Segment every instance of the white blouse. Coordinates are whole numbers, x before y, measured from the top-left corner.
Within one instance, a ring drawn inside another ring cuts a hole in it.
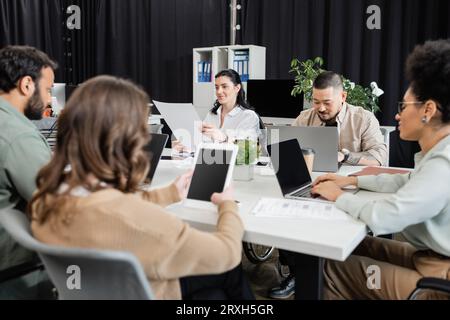
[[[229,141],[233,141],[235,138],[260,137],[262,133],[260,127],[260,123],[258,115],[254,111],[240,107],[241,106],[236,106],[233,110],[226,115],[224,119],[223,125],[224,126],[220,127],[222,108],[221,106],[217,111],[217,115],[210,112],[208,113],[204,121],[205,123],[214,125],[217,129],[218,128],[227,135]]]

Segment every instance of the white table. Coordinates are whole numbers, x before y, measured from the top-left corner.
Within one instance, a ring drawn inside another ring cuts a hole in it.
[[[248,182],[234,181],[235,197],[240,203],[239,209],[245,228],[244,241],[264,245],[271,246],[297,253],[296,264],[296,298],[305,299],[320,299],[322,291],[322,275],[324,258],[343,261],[347,258],[367,234],[367,229],[364,223],[352,219],[346,220],[303,219],[295,218],[261,217],[251,214],[252,209],[261,197],[283,197],[275,175],[260,175],[256,169],[254,180]],[[218,214],[214,210],[186,208],[180,203],[169,206],[168,210],[194,227],[206,231],[215,231]],[[180,168],[180,161],[168,160],[161,160],[156,171],[151,188],[168,185],[178,176],[187,170],[187,166]],[[343,166],[338,173],[345,175],[360,170],[362,167],[349,167]],[[360,196],[372,198],[381,196],[371,192],[359,191]],[[312,175],[317,177],[321,173]]]

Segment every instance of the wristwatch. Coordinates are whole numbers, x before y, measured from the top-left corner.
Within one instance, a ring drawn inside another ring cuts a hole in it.
[[[350,151],[344,148],[341,151],[341,152],[344,156],[343,161],[342,159],[341,163],[344,163],[349,159],[350,155]]]
[[[220,143],[224,143],[228,142],[228,136],[226,133],[225,136],[224,140],[220,141]]]

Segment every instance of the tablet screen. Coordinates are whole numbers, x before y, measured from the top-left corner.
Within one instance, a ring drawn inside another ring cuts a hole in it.
[[[187,197],[188,199],[210,201],[211,195],[216,192],[222,192],[224,188],[233,152],[232,150],[225,150],[203,149],[203,148],[199,150],[200,154],[198,156]]]

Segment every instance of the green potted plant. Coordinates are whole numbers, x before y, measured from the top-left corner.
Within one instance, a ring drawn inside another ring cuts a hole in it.
[[[321,73],[327,70],[322,68],[324,61],[321,57],[317,57],[313,60],[309,59],[304,61],[300,61],[295,57],[291,62],[291,68],[289,72],[295,74],[295,85],[291,93],[294,97],[302,93],[304,94],[304,100],[307,105],[311,103],[312,99],[312,91],[314,79]],[[362,107],[374,113],[380,111],[378,104],[378,99],[384,92],[380,89],[379,89],[376,83],[372,82],[369,87],[364,87],[355,83],[350,81],[349,79],[343,78],[343,85],[344,89],[347,93],[347,102],[353,105]]]
[[[308,102],[312,102],[312,89],[313,83],[316,77],[325,70],[321,68],[323,64],[323,58],[317,57],[313,60],[309,59],[304,61],[300,61],[295,57],[291,62],[291,69],[289,72],[295,74],[295,85],[291,93],[292,96],[296,96],[304,92],[304,100]]]
[[[252,137],[247,137],[245,138],[238,139],[234,142],[238,147],[238,152],[233,176],[235,180],[249,181],[253,179],[254,172],[254,168],[257,161],[258,155],[257,139]]]

